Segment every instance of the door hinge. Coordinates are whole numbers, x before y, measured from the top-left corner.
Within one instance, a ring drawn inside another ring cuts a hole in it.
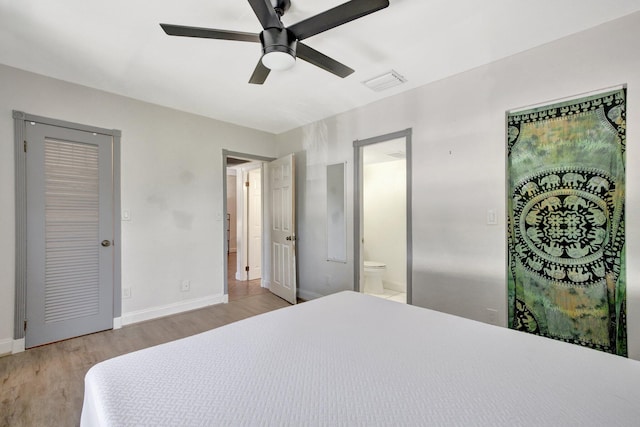
[[[24,330],[25,332],[27,329],[27,320],[24,320],[24,326],[23,324]]]
[[[27,142],[28,141],[24,140],[24,146],[23,144],[24,150],[25,154],[27,151]]]
[[[250,185],[249,181],[246,181],[245,184],[246,187],[249,187]]]
[[[249,270],[249,266],[246,266],[245,269],[246,272],[250,271]]]

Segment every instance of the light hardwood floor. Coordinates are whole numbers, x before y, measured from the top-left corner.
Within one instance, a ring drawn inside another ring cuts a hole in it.
[[[236,253],[232,252],[228,256],[228,273],[227,275],[229,300],[231,301],[243,298],[247,296],[269,293],[269,290],[261,287],[261,279],[256,279],[248,281],[239,281],[235,279],[236,269]]]
[[[230,302],[201,309],[127,326],[117,330],[105,331],[31,349],[19,354],[0,357],[0,426],[79,426],[84,389],[84,376],[89,368],[99,362],[119,355],[192,335],[259,314],[288,306],[287,302],[260,288],[258,280],[257,284],[241,283],[235,290],[229,282]]]

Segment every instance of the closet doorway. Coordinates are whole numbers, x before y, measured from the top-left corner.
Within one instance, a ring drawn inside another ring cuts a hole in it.
[[[119,162],[120,131],[104,129],[14,111],[16,168],[16,279],[14,339],[23,342],[23,349],[113,328],[116,318],[120,318],[120,222],[117,214],[120,210]]]

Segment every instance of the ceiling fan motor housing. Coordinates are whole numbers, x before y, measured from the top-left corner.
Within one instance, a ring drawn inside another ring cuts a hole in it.
[[[297,40],[291,31],[285,28],[268,28],[261,32],[260,37],[263,49],[263,55],[272,52],[281,52],[289,54],[294,58],[296,57],[296,52]]]
[[[271,0],[272,5],[279,17],[283,16],[286,11],[290,8],[290,0]]]

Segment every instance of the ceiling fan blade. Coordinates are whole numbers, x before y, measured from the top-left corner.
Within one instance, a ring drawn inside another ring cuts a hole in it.
[[[331,29],[389,6],[389,0],[352,0],[348,2],[333,8],[290,26],[287,28],[295,35],[298,40],[302,40],[325,31]]]
[[[282,24],[273,7],[270,0],[248,0],[257,17],[261,24],[264,29],[271,28],[283,28],[283,24]]]
[[[262,64],[262,60],[260,59],[248,83],[254,84],[258,84],[260,85],[264,83],[269,74],[271,70]]]
[[[296,55],[297,57],[323,69],[340,77],[344,78],[353,73],[354,70],[339,62],[302,43],[298,42],[296,50]]]
[[[160,25],[167,35],[176,36],[181,36],[203,38],[240,41],[255,42],[260,43],[259,34],[205,28],[166,24],[160,24]]]

